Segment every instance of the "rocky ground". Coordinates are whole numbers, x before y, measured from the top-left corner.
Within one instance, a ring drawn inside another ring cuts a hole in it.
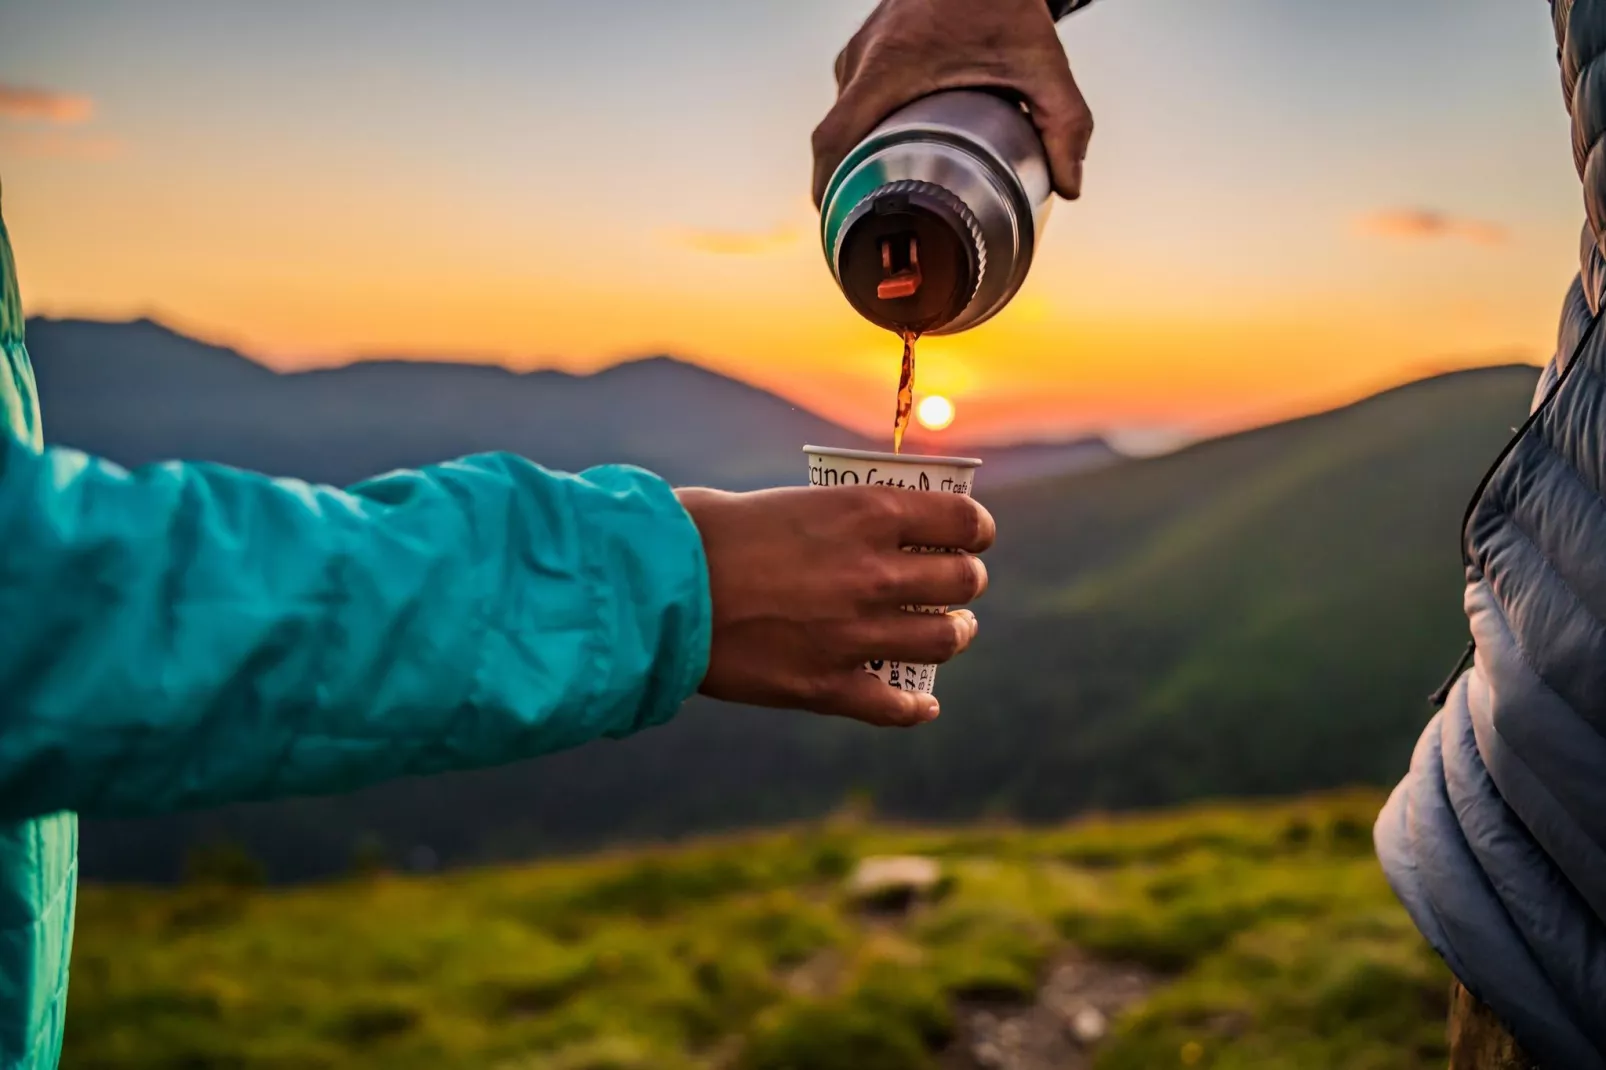
[[[957,1007],[958,1035],[939,1063],[941,1070],[1084,1070],[1091,1067],[1094,1054],[1119,1016],[1145,998],[1158,982],[1153,974],[1138,967],[1101,961],[1073,949],[1059,955],[1046,970],[1033,1003],[970,1000]],[[942,888],[942,869],[936,861],[918,857],[866,859],[849,881],[849,893],[871,908],[872,916],[882,925],[896,927]],[[828,987],[836,962],[827,954],[796,974],[794,983],[801,991],[816,991]]]
[[[1028,1005],[970,1004],[959,1007],[959,1036],[940,1064],[943,1070],[1082,1070],[1092,1066],[1093,1054],[1119,1016],[1150,993],[1156,978],[1141,969],[1098,961],[1075,951],[1061,955],[1049,968],[1035,1001]]]

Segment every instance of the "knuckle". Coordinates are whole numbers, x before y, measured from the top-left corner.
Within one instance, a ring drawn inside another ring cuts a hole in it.
[[[958,555],[960,578],[959,587],[966,600],[978,598],[987,590],[988,576],[985,564],[978,557],[968,554]]]
[[[949,632],[953,655],[957,655],[969,647],[971,635],[971,626],[969,621],[961,616],[950,617],[951,626]]]
[[[796,684],[799,698],[805,708],[816,712],[829,714],[835,712],[840,703],[839,688],[831,676],[815,672]]]
[[[902,579],[901,562],[891,559],[886,555],[869,555],[858,571],[861,578],[862,593],[867,601],[879,605],[898,601]]]
[[[811,132],[811,147],[816,155],[835,151],[842,140],[840,110],[833,107]]]
[[[997,533],[996,522],[993,516],[985,507],[973,502],[976,529],[972,549],[976,552],[980,552],[990,549],[994,544]]]
[[[860,668],[856,667],[843,673],[835,680],[831,689],[830,714],[872,724],[882,724],[886,715],[885,698],[877,689],[864,687],[864,681],[872,679]]]
[[[1072,162],[1082,160],[1092,137],[1092,123],[1090,119],[1085,122],[1074,117],[1056,121],[1045,134],[1052,133],[1052,137],[1047,139],[1054,143],[1056,154]]]
[[[878,727],[893,729],[907,728],[917,723],[917,717],[906,705],[900,702],[891,702],[883,709],[877,711],[871,723]]]
[[[809,684],[811,691],[809,709],[834,716],[856,716],[858,708],[863,704],[859,678],[864,675],[862,663],[841,656],[829,668],[814,674]]]
[[[901,499],[905,496],[886,492],[879,488],[864,487],[855,489],[861,517],[870,531],[881,534],[897,528],[906,514],[907,504]]]
[[[959,654],[965,649],[967,626],[957,618],[946,618],[947,625],[937,642],[937,652],[941,661],[947,662]]]
[[[919,722],[918,709],[910,699],[909,693],[889,687],[885,689],[888,693],[877,708],[877,724],[886,727],[899,728],[911,726]]]
[[[828,689],[835,685],[834,675],[845,668],[858,663],[859,656],[864,648],[864,640],[858,620],[843,620],[813,629],[821,633],[814,655],[814,672],[811,681],[816,689]]]
[[[836,83],[839,89],[845,84],[848,79],[852,63],[850,56],[851,43],[838,52],[833,64],[833,72]]]
[[[983,540],[988,523],[986,515],[981,506],[969,497],[960,497],[960,531],[965,548],[977,547]]]
[[[1089,136],[1095,123],[1091,107],[1067,70],[1064,80],[1045,93],[1045,123],[1073,138]]]

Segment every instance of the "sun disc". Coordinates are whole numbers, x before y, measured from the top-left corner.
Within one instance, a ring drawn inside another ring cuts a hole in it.
[[[930,395],[920,401],[917,410],[917,417],[920,424],[928,430],[942,430],[951,424],[955,415],[954,406],[950,400],[940,395]]]

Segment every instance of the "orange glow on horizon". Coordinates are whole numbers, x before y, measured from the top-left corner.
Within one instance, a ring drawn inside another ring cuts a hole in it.
[[[96,199],[36,184],[6,191],[25,304],[30,313],[118,318],[146,315],[199,338],[231,346],[283,371],[378,357],[456,360],[586,373],[634,356],[670,354],[759,386],[860,432],[880,434],[896,390],[899,340],[855,316],[832,283],[815,243],[801,236],[802,207],[743,238],[731,232],[653,229],[589,219],[496,216],[457,199],[413,206],[413,190],[379,188],[352,205],[312,188],[266,198],[253,188],[131,184]],[[1135,427],[1168,427],[1210,434],[1314,411],[1447,367],[1544,359],[1570,262],[1520,244],[1494,249],[1477,300],[1462,279],[1386,259],[1408,255],[1444,267],[1433,248],[1377,254],[1404,281],[1388,286],[1358,271],[1329,280],[1204,277],[1172,289],[1161,267],[1130,262],[1119,248],[1083,248],[1070,217],[1008,308],[975,331],[921,339],[916,389],[965,407],[961,438],[997,440]]]

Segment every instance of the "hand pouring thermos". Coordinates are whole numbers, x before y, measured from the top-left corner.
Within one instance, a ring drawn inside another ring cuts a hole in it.
[[[954,334],[984,322],[1005,306],[1024,282],[1052,202],[1050,173],[1041,141],[1023,107],[989,91],[955,90],[933,94],[901,109],[883,122],[842,161],[827,185],[821,213],[821,238],[827,261],[846,299],[867,319],[890,330],[930,334]]]

